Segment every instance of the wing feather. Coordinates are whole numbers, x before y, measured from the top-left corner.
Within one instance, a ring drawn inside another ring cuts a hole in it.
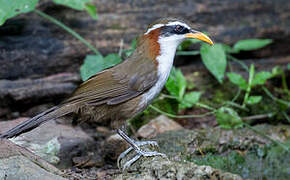
[[[129,100],[139,95],[153,86],[156,82],[158,78],[157,76],[156,67],[153,61],[147,59],[142,61],[135,59],[128,59],[128,60],[114,67],[105,70],[95,75],[86,81],[77,88],[71,97],[62,103],[78,103],[89,105],[98,105],[102,104],[115,105]]]

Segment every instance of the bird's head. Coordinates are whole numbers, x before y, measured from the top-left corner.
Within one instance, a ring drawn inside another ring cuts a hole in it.
[[[158,20],[152,24],[147,28],[147,30],[144,35],[151,36],[158,35],[158,40],[162,42],[166,42],[174,44],[174,43],[178,45],[180,43],[184,40],[189,38],[194,39],[198,39],[208,43],[212,45],[213,43],[211,39],[206,35],[205,34],[192,29],[190,26],[183,21],[176,19],[172,19],[168,18],[166,19],[162,19]]]
[[[174,52],[173,57],[177,47],[183,40],[190,39],[197,39],[205,42],[211,45],[213,44],[213,41],[205,34],[192,29],[188,24],[181,20],[170,18],[163,18],[165,19],[160,19],[151,24],[144,33],[139,40],[138,44],[140,48],[140,50],[144,52],[147,48],[147,53],[153,60],[162,53],[168,54]]]

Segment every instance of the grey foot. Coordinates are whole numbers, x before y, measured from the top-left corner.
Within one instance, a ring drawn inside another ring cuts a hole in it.
[[[161,156],[167,158],[167,156],[165,154],[153,151],[151,152],[144,151],[139,147],[146,145],[158,146],[157,142],[153,141],[136,141],[138,142],[133,142],[140,148],[136,149],[132,148],[134,147],[129,147],[127,150],[120,154],[117,161],[118,168],[121,169],[121,165],[120,164],[122,159],[129,153],[133,150],[135,150],[136,154],[135,156],[124,164],[122,169],[123,171],[128,168],[135,162],[143,156],[144,157]]]

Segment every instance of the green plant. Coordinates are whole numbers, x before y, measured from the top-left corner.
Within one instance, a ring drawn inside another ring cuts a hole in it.
[[[96,7],[92,4],[92,0],[53,0],[54,3],[59,4],[70,7],[71,8],[77,10],[86,10],[89,15],[94,19],[97,20],[98,18],[97,11]]]
[[[168,80],[165,85],[165,89],[166,89],[168,94],[161,94],[159,98],[154,102],[154,104],[149,106],[149,109],[150,108],[157,112],[173,118],[188,118],[201,117],[209,115],[215,113],[215,109],[207,105],[200,102],[199,101],[202,94],[202,92],[198,91],[185,92],[187,91],[185,90],[189,88],[188,87],[186,79],[181,71],[182,70],[177,69],[173,67],[169,76]],[[209,112],[207,113],[202,114],[198,115],[177,115],[171,113],[173,113],[172,109],[176,109],[175,108],[171,106],[176,106],[172,101],[169,105],[165,106],[164,105],[164,101],[167,101],[167,99],[174,100],[177,102],[177,111],[179,111],[197,106],[209,110]],[[159,108],[159,104],[162,104],[161,108],[165,110],[164,111]]]
[[[203,62],[207,68],[215,77],[220,83],[222,83],[227,64],[226,57],[226,52],[224,49],[222,44],[219,43],[212,46],[212,47],[208,45],[204,44],[202,46],[200,50],[201,56]]]
[[[26,1],[20,0],[0,0],[0,26],[4,24],[7,19],[12,18],[18,15],[23,13],[27,13],[33,11],[36,7],[39,1],[40,0],[24,0]],[[98,19],[96,8],[91,2],[93,1],[91,0],[53,0],[54,3],[63,5],[71,8],[77,10],[86,10],[90,16],[94,19]]]
[[[220,126],[220,127],[228,129],[235,128],[239,128],[243,126],[243,122],[242,119],[235,110],[229,107],[225,107],[223,106],[217,110],[215,114],[216,116],[217,121]]]
[[[0,3],[0,26],[3,25],[6,20],[13,17],[23,13],[26,13],[31,11],[34,10],[38,2],[38,0],[17,1],[5,0],[1,0]]]
[[[241,51],[250,51],[259,49],[264,47],[272,43],[272,39],[244,39],[246,40],[241,40],[235,43],[232,47],[228,45],[220,43],[216,43],[215,45],[211,46],[206,44],[202,44],[200,51],[192,50],[194,51],[185,51],[189,47],[191,43],[195,43],[199,42],[198,40],[186,41],[179,46],[177,53],[177,55],[196,55],[200,54],[203,62],[208,70],[212,73],[215,78],[221,83],[223,82],[225,72],[227,65],[227,59],[232,60],[239,63],[240,64],[244,67],[244,69],[248,70],[248,67],[240,61],[231,55],[232,54],[236,54],[240,52]]]
[[[121,59],[119,55],[117,54],[110,54],[105,57],[101,55],[87,55],[80,69],[81,77],[83,81],[87,80],[88,79],[93,75],[105,69],[113,66],[121,62]]]
[[[256,74],[255,73],[255,69],[253,63],[250,67],[249,76],[248,82],[240,75],[236,73],[227,73],[227,75],[232,83],[236,85],[242,90],[246,91],[246,93],[244,97],[244,101],[243,102],[242,107],[245,107],[247,103],[248,104],[254,104],[258,103],[262,100],[262,96],[250,96],[250,95],[252,88],[258,85],[264,85],[266,81],[267,80],[273,77],[276,74],[273,74],[269,72],[262,71]]]
[[[166,82],[165,86],[167,90],[173,99],[176,99],[178,102],[178,110],[180,110],[193,107],[199,100],[202,93],[198,91],[194,91],[187,93],[186,94],[187,82],[184,76],[181,71],[181,70],[174,68],[172,68],[172,70],[167,82]],[[169,97],[170,97],[170,96],[166,96]]]

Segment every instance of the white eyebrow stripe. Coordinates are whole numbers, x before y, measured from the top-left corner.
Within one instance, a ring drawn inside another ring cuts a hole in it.
[[[150,28],[144,33],[145,35],[150,33],[152,31],[163,26],[167,26],[180,25],[188,29],[192,29],[186,24],[178,21],[172,21],[174,22],[170,22],[166,24],[156,24],[154,25]]]
[[[170,22],[165,25],[169,25],[167,26],[175,25],[180,25],[186,27],[187,29],[191,29],[187,24],[177,21],[173,21],[175,22]]]
[[[165,25],[163,24],[156,24],[154,25],[150,28],[144,33],[145,35],[156,29],[161,27]]]

